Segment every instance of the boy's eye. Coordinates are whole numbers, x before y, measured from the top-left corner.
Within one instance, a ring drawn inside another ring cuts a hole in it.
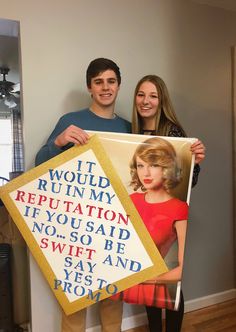
[[[108,82],[110,84],[115,84],[116,83],[116,79],[109,79]]]
[[[103,82],[100,80],[96,80],[93,82],[97,85],[101,84]]]
[[[107,84],[114,84],[118,81],[114,78],[115,79],[111,78],[113,79],[108,79],[107,82]],[[97,79],[98,80],[94,80],[94,84],[99,85],[105,83],[103,80]]]

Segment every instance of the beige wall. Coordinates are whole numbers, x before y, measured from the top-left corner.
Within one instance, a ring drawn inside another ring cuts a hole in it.
[[[131,108],[131,98],[135,84],[140,77],[149,73],[155,73],[161,76],[167,83],[178,115],[189,136],[199,136],[207,145],[207,158],[203,165],[199,183],[192,193],[191,211],[184,279],[184,291],[186,299],[192,299],[221,292],[235,288],[233,264],[232,176],[231,85],[230,45],[236,45],[236,14],[222,10],[196,4],[186,0],[112,0],[72,0],[65,2],[59,2],[55,0],[38,2],[26,0],[19,1],[13,0],[9,3],[2,0],[0,17],[20,20],[21,38],[25,147],[27,168],[33,166],[35,153],[45,140],[59,116],[66,112],[86,106],[89,101],[85,86],[85,72],[87,65],[93,58],[102,56],[114,59],[121,67],[123,82],[117,106],[117,112],[130,120]],[[35,264],[31,262],[32,309],[33,319],[33,332],[49,331],[58,332],[60,315],[57,305]],[[133,309],[127,306],[125,316],[132,315]],[[89,325],[97,325],[96,319],[91,315]]]

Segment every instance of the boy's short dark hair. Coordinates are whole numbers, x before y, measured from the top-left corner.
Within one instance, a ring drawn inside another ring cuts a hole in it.
[[[101,73],[107,70],[111,70],[115,72],[117,78],[118,84],[119,86],[121,82],[121,77],[120,70],[116,63],[109,59],[103,58],[97,58],[90,62],[89,66],[88,66],[86,74],[86,79],[87,87],[90,88],[91,86],[91,79],[97,76]]]

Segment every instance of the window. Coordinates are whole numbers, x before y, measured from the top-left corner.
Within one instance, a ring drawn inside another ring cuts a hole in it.
[[[12,157],[13,146],[12,133],[12,129],[11,118],[10,117],[8,118],[0,118],[0,176],[4,177],[8,179],[9,179],[9,172],[12,172],[12,161],[13,155]]]

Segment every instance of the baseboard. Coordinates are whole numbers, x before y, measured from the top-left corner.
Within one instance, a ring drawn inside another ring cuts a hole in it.
[[[223,302],[236,298],[236,289],[232,289],[227,291],[226,291],[199,298],[192,300],[186,301],[185,304],[185,312],[188,312],[196,310],[219,303]]]
[[[137,315],[125,318],[122,321],[122,329],[120,330],[125,331],[135,327],[147,325],[147,322],[146,313],[142,313]]]
[[[227,291],[210,295],[192,300],[186,301],[185,304],[185,312],[188,312],[203,308],[212,305],[236,298],[236,289],[232,289]],[[135,327],[142,326],[147,324],[147,320],[145,312],[137,315],[124,318],[122,322],[122,331],[125,331]],[[86,332],[99,332],[101,331],[100,326],[96,326],[86,329]]]

